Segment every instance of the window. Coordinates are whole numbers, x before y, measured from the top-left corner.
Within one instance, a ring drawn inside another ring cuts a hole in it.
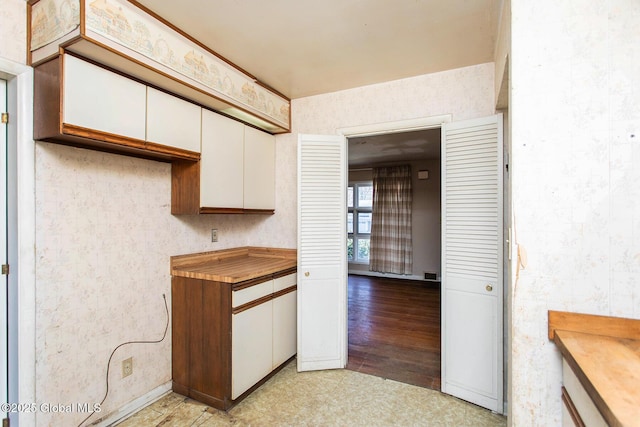
[[[371,228],[373,196],[373,187],[371,182],[351,184],[348,188],[347,195],[347,205],[348,209],[347,224],[347,250],[349,262],[364,263],[369,263],[369,248]]]

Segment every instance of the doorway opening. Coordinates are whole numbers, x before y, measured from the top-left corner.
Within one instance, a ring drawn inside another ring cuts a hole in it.
[[[348,252],[348,369],[440,391],[441,349],[440,289],[441,261],[441,198],[440,169],[441,130],[439,125],[421,129],[348,138],[348,209],[347,230]],[[371,230],[373,168],[394,166],[410,164],[412,193],[411,226],[412,265],[411,274],[402,275],[371,270],[369,263],[369,241]]]

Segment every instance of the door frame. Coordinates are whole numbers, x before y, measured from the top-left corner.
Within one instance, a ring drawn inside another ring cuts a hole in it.
[[[444,123],[450,123],[452,120],[452,114],[447,114],[420,118],[369,124],[340,128],[336,130],[338,134],[345,137],[345,144],[348,144],[348,138],[365,137],[386,134],[409,132],[437,128],[441,128]],[[345,322],[343,335],[345,354],[344,353],[345,367],[348,360],[348,322]],[[348,153],[347,155],[347,163],[342,171],[345,182],[348,182]],[[345,298],[344,307],[345,319],[348,319],[348,302]],[[345,265],[345,276],[348,277],[348,261],[345,259],[343,264]],[[347,293],[348,280],[346,280],[344,292]],[[346,236],[346,229],[344,231]]]
[[[7,180],[8,176],[7,167],[8,167],[7,156],[8,136],[7,128],[3,122],[0,126],[0,171],[2,171],[0,178],[0,226],[2,235],[0,253],[0,263],[4,264],[8,264],[7,253],[8,240],[7,231],[8,231],[6,214],[7,204]],[[3,272],[2,277],[2,289],[0,292],[0,316],[2,317],[0,333],[0,370],[0,402],[8,402],[8,357],[7,334],[8,330],[7,313],[8,306],[7,301],[8,277]],[[0,79],[0,113],[6,112],[8,83],[4,79]],[[6,418],[7,412],[4,408],[0,410],[0,418]]]
[[[29,66],[0,57],[0,76],[8,82],[7,100],[9,116],[8,137],[9,150],[8,157],[8,169],[10,174],[8,193],[8,203],[14,205],[9,214],[9,224],[13,231],[9,230],[9,260],[10,266],[8,303],[9,341],[9,400],[13,402],[36,402],[35,347],[36,340],[35,311],[35,146],[33,139],[33,69]],[[36,425],[36,413],[10,413],[10,420],[28,425]]]

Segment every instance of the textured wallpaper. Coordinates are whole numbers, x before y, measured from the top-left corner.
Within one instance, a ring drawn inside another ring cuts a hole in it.
[[[634,0],[545,2],[513,2],[512,47],[512,147],[513,197],[517,242],[528,254],[528,262],[513,290],[512,343],[511,423],[518,426],[561,426],[561,366],[559,352],[547,337],[547,309],[636,318],[640,318],[640,162],[640,112],[637,101],[640,97],[640,32],[636,29],[640,19],[640,3]]]
[[[162,337],[166,320],[162,293],[166,295],[170,310],[169,256],[246,245],[293,247],[293,243],[279,238],[273,225],[279,216],[236,216],[222,215],[173,217],[170,213],[170,164],[45,143],[36,143],[37,306],[36,391],[38,401],[60,403],[99,402],[104,394],[106,363],[111,351],[120,343],[132,340],[156,340]],[[135,344],[120,348],[114,356],[111,367],[110,393],[102,411],[103,416],[171,379],[170,331],[162,344],[145,345]],[[38,413],[38,425],[75,425],[82,420],[82,414],[50,414]],[[121,361],[133,356],[134,374],[121,380]],[[210,228],[219,228],[219,243],[210,243]]]
[[[106,362],[113,348],[127,340],[158,340],[164,331],[165,315],[162,294],[170,301],[169,256],[246,245],[294,248],[296,244],[297,132],[335,134],[337,128],[450,113],[457,120],[493,114],[493,64],[477,66],[307,98],[294,101],[293,115],[294,133],[276,136],[276,214],[272,216],[235,215],[170,216],[170,164],[45,143],[36,143],[37,362],[37,397],[39,402],[97,402],[103,397]],[[118,349],[111,366],[110,393],[100,416],[104,416],[172,379],[169,335],[162,344],[130,345]],[[79,423],[84,416],[77,414],[38,414],[38,425],[71,425]],[[121,361],[133,356],[133,376],[121,379]],[[210,228],[219,229],[219,243],[210,243]]]
[[[0,11],[0,57],[2,57],[22,64],[26,63],[26,1],[22,0],[2,0]]]

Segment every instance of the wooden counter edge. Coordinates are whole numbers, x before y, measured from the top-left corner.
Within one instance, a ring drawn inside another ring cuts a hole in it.
[[[297,249],[260,247],[247,246],[245,247],[230,248],[220,250],[197,253],[172,256],[170,258],[170,266],[172,271],[177,268],[183,268],[194,265],[236,257],[245,256],[256,256],[276,258],[297,260]]]
[[[555,334],[555,330],[562,330],[627,339],[640,340],[640,320],[597,315],[567,312],[548,310],[548,336],[549,340],[554,340]]]
[[[558,330],[559,334],[554,334],[554,338],[553,341],[560,351],[563,357],[584,388],[587,394],[591,399],[598,410],[609,426],[617,427],[623,425],[597,390],[589,378],[589,377],[583,370],[563,341],[561,336],[563,332],[571,333],[573,332],[582,333],[584,332]]]

